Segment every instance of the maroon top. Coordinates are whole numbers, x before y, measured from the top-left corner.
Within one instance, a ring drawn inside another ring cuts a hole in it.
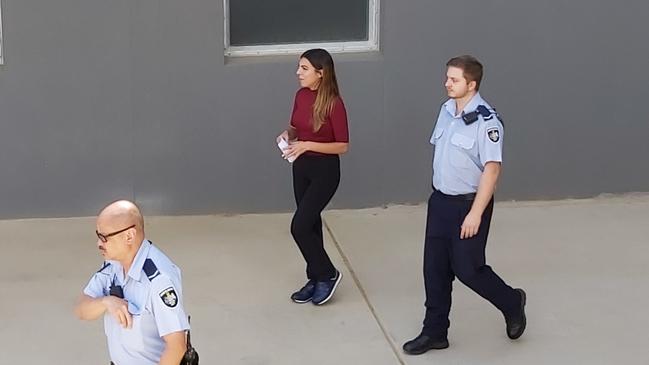
[[[313,106],[318,92],[307,88],[301,88],[296,94],[290,125],[294,127],[299,141],[327,142],[343,142],[347,143],[349,140],[346,110],[342,100],[339,96],[334,102],[334,105],[331,113],[325,120],[320,129],[316,132],[313,131],[313,127],[311,122],[313,111]],[[309,150],[308,154],[313,155],[323,155]]]

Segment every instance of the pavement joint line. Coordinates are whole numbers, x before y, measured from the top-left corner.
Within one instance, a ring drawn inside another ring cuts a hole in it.
[[[384,324],[378,315],[359,279],[351,265],[351,264],[334,234],[326,219],[323,219],[323,223],[343,261],[343,263],[347,268],[357,288],[361,294],[366,304],[379,327],[384,337],[388,343],[393,353],[397,359],[400,365],[407,365],[401,356],[401,354],[396,345],[391,339]]]

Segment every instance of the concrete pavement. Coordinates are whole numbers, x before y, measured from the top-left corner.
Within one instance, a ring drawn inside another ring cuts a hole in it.
[[[304,283],[303,262],[289,232],[290,214],[214,216],[146,217],[147,237],[164,250],[183,270],[186,309],[192,316],[193,338],[203,364],[287,365],[298,364],[409,364],[648,364],[649,292],[649,194],[634,194],[591,199],[544,202],[505,202],[496,204],[488,248],[488,262],[510,285],[525,288],[528,294],[528,329],[520,340],[512,342],[506,337],[502,315],[456,280],[454,287],[449,349],[413,356],[403,355],[400,344],[418,334],[423,314],[422,245],[425,217],[425,206],[397,206],[359,210],[329,211],[325,212],[327,251],[345,276],[333,300],[325,306],[296,305],[287,296]],[[0,319],[0,364],[107,364],[108,358],[101,322],[80,322],[71,312],[75,299],[101,261],[95,246],[94,217],[84,218],[0,221]]]

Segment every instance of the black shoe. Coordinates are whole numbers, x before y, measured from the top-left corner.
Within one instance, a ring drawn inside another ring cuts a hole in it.
[[[426,335],[422,333],[414,339],[407,342],[402,346],[403,350],[406,354],[415,355],[423,354],[429,350],[434,349],[444,349],[449,347],[449,341],[445,338],[433,337]]]
[[[526,327],[526,317],[524,308],[526,303],[526,294],[523,289],[515,289],[520,294],[521,298],[520,303],[520,311],[516,316],[506,317],[506,329],[508,337],[513,340],[518,339],[523,333]]]
[[[333,295],[336,289],[342,278],[342,274],[337,270],[335,277],[329,280],[323,281],[317,281],[315,284],[315,291],[313,295],[312,300],[313,304],[317,305],[321,305],[327,302]]]
[[[315,280],[308,280],[306,284],[298,291],[293,293],[291,296],[291,300],[295,302],[300,304],[305,303],[311,301],[315,291]]]

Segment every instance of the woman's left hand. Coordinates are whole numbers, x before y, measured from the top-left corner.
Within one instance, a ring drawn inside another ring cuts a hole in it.
[[[310,141],[296,141],[290,143],[289,147],[284,150],[284,158],[288,159],[291,158],[296,159],[305,152],[310,150]]]

